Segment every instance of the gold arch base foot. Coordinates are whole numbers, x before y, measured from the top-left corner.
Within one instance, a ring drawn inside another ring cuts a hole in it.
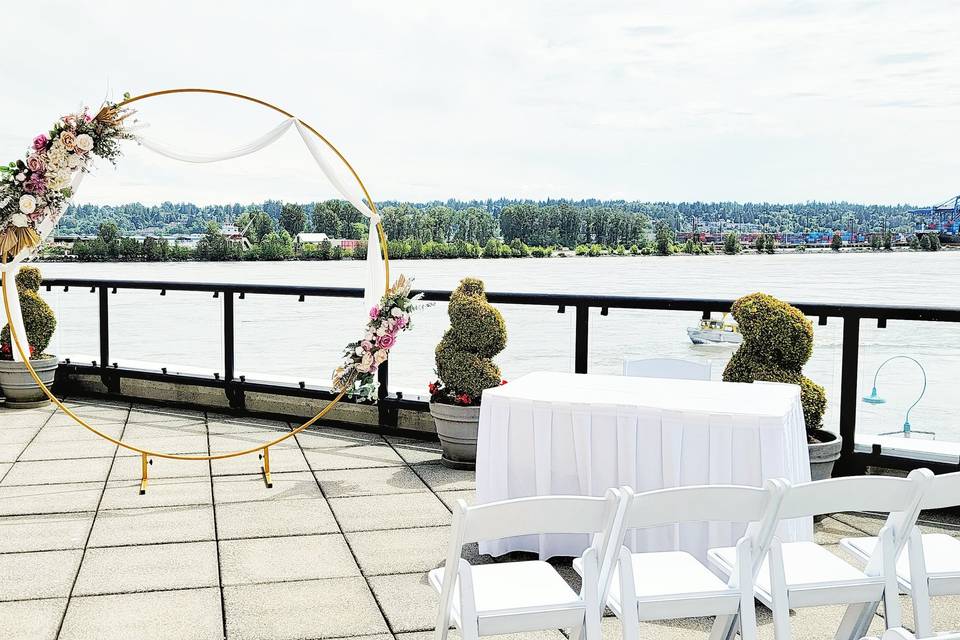
[[[263,461],[261,468],[262,475],[267,488],[273,488],[273,485],[270,470],[269,447],[265,447],[260,455],[260,457]]]
[[[148,481],[148,465],[152,464],[152,460],[148,460],[147,453],[141,453],[141,471],[142,475],[141,480],[139,494],[141,495],[145,495]]]

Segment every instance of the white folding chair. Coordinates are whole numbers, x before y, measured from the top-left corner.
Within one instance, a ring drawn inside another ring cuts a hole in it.
[[[901,591],[912,596],[915,628],[920,638],[933,637],[933,632],[929,596],[960,595],[960,540],[945,534],[921,534],[917,527],[912,528],[906,551],[900,553],[896,567],[897,579]],[[920,510],[939,509],[960,505],[960,472],[933,477],[920,503]],[[866,564],[875,552],[878,538],[874,537],[845,538],[839,543]]]
[[[711,363],[669,358],[637,359],[625,358],[623,362],[623,376],[661,378],[697,380],[711,380]]]
[[[517,499],[468,507],[463,500],[458,500],[453,511],[451,537],[445,567],[429,571],[429,582],[441,595],[435,633],[435,640],[446,640],[451,623],[459,629],[464,640],[475,640],[481,636],[565,628],[572,629],[570,637],[575,640],[585,631],[585,640],[600,640],[603,595],[609,583],[615,556],[610,540],[619,524],[626,501],[616,489],[609,489],[604,498],[575,496],[548,496]],[[593,534],[592,542],[580,559],[586,572],[580,594],[574,591],[549,563],[542,561],[510,562],[473,566],[461,558],[463,544],[523,535],[562,534]]]
[[[918,513],[920,499],[932,474],[926,470],[916,470],[907,478],[864,476],[830,479],[794,485],[788,489],[780,507],[779,519],[785,520],[837,512],[860,511],[876,511],[889,513],[887,522],[880,533],[880,547],[862,572],[815,542],[805,541],[782,543],[775,536],[767,557],[757,576],[754,589],[756,597],[773,612],[775,638],[786,640],[790,637],[789,609],[840,604],[865,606],[849,610],[838,632],[837,638],[858,638],[864,635],[870,618],[862,613],[869,608],[871,617],[881,599],[885,606],[885,620],[888,628],[900,626],[901,618],[894,559],[905,544]],[[712,566],[725,575],[732,575],[735,570],[735,550],[731,548],[709,550],[708,558]]]
[[[902,627],[886,630],[882,636],[882,640],[924,640],[927,636],[915,636]],[[936,636],[936,640],[960,640],[960,633],[951,633],[947,634],[941,634]],[[865,638],[862,640],[878,640],[872,637],[870,638]]]
[[[624,640],[637,640],[640,621],[707,616],[728,616],[731,624],[739,617],[742,639],[749,640],[757,638],[753,591],[754,577],[771,539],[777,520],[777,512],[787,484],[779,480],[770,480],[764,488],[719,485],[682,487],[634,495],[628,487],[622,488],[628,502],[622,525],[615,541],[619,546],[619,555],[605,603],[621,620]],[[735,574],[725,583],[690,554],[680,551],[633,553],[621,544],[627,530],[645,528],[680,522],[734,522],[749,523],[745,534],[736,545]],[[587,571],[578,559],[573,566],[587,580]]]

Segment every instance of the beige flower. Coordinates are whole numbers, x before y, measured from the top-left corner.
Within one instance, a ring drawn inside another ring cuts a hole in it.
[[[68,130],[60,133],[59,139],[60,141],[66,149],[70,151],[74,150],[76,144],[77,136],[71,131]]]
[[[92,137],[87,134],[80,134],[76,139],[75,144],[76,148],[84,152],[90,152],[94,147],[94,141]]]
[[[20,213],[16,213],[11,216],[10,221],[11,224],[16,227],[27,227],[29,224],[29,220],[26,214]]]
[[[374,352],[374,361],[378,366],[387,360],[388,355],[386,350],[380,350]]]
[[[19,209],[22,214],[31,214],[37,209],[37,200],[33,195],[25,194],[19,198]],[[26,224],[21,225],[15,225],[18,226],[26,226]]]

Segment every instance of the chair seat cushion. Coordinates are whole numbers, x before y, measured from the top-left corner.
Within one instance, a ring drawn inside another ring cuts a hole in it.
[[[921,536],[927,575],[932,576],[939,574],[960,574],[960,540],[945,534],[925,534]],[[878,541],[878,537],[845,538],[840,543],[864,561],[872,556]],[[909,553],[905,548],[898,559],[897,566],[898,578],[908,585],[910,581],[910,574]]]
[[[677,551],[665,552],[633,553],[631,557],[635,593],[638,600],[657,600],[674,596],[681,596],[694,594],[715,595],[731,593],[730,588],[705,566],[688,553]],[[621,603],[619,566],[614,571],[608,598],[616,604]],[[582,575],[582,561],[578,559],[573,561],[575,570]]]
[[[868,577],[862,572],[823,547],[813,542],[802,541],[781,544],[782,549],[785,580],[788,589],[809,585],[832,583],[840,586],[844,583],[859,583],[880,581],[882,579]],[[712,563],[728,574],[734,565],[736,554],[735,547],[710,549],[708,556]],[[763,562],[754,584],[759,594],[769,599],[771,591],[768,556]]]
[[[583,601],[549,563],[541,561],[524,561],[471,566],[471,570],[478,618],[508,611],[533,608],[542,609],[569,609],[583,606]],[[442,586],[444,568],[430,570],[429,579],[432,586],[439,592]],[[459,617],[459,581],[455,588],[453,609],[455,616]]]

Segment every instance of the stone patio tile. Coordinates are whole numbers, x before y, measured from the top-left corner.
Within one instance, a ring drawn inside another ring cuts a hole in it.
[[[0,422],[3,426],[0,430],[0,445],[9,444],[18,444],[25,447],[40,431],[40,426],[26,427],[17,427],[13,426],[2,417],[0,417]]]
[[[126,421],[126,415],[117,414],[106,414],[98,415],[87,408],[75,410],[78,416],[99,430],[111,430],[122,429]],[[50,417],[43,425],[44,429],[57,430],[84,430],[82,426],[77,423],[75,419],[62,412],[58,412]]]
[[[53,514],[0,517],[0,553],[74,549],[83,549],[92,524],[94,516],[92,512],[71,514]]]
[[[55,640],[57,635],[67,602],[66,598],[53,599],[10,602],[0,602],[0,618],[3,622],[5,632],[10,634],[10,639]]]
[[[3,478],[12,467],[14,463],[0,463],[0,480],[4,479]]]
[[[449,538],[450,526],[438,527],[359,532],[347,533],[346,537],[364,575],[368,576],[429,571],[444,564]]]
[[[148,467],[148,481],[159,478],[210,477],[210,465],[208,461],[180,460],[151,457],[152,463]],[[130,480],[139,480],[141,476],[141,461],[140,456],[118,456],[115,461],[109,477],[109,481]],[[205,451],[196,453],[206,455]]]
[[[279,500],[313,498],[323,498],[322,494],[313,475],[309,472],[278,473],[272,476],[273,488],[267,488],[261,474],[252,475],[216,476],[213,480],[213,491],[218,504],[271,500]]]
[[[258,427],[256,431],[228,435],[218,434],[209,435],[211,452],[216,453],[232,452],[257,447],[277,438],[287,434],[290,430],[276,431]],[[271,449],[272,454],[275,450],[284,449],[299,450],[299,446],[294,436],[290,437],[274,445]]]
[[[435,624],[439,599],[434,589],[430,586],[425,572],[418,573],[378,576],[367,578],[373,593],[383,611],[392,632],[396,633],[433,630]]]
[[[94,525],[89,542],[90,547],[213,540],[214,534],[213,507],[209,506],[186,506],[184,507],[165,507],[113,510],[99,513]]]
[[[861,535],[877,536],[885,521],[885,517],[872,516],[868,514],[852,513],[839,513],[830,515],[833,519],[862,532]]]
[[[147,545],[122,547],[92,548],[87,550],[74,589],[74,596],[92,595],[218,586],[218,559],[216,541],[203,542]]]
[[[70,418],[63,416],[71,421],[69,425],[47,425],[41,428],[35,439],[39,443],[48,443],[68,441],[83,442],[90,442],[103,441],[102,437],[90,431],[78,424]],[[124,430],[124,422],[112,422],[98,423],[93,424],[97,430],[108,436],[119,439]]]
[[[180,454],[208,454],[207,438],[206,434],[186,434],[157,437],[142,437],[130,436],[125,432],[123,441],[140,449],[161,453]],[[139,452],[120,446],[117,456],[140,456]]]
[[[935,633],[954,632],[960,629],[960,596],[936,596],[931,598],[931,607],[932,627]],[[900,596],[903,626],[915,632],[913,605],[912,599],[907,596]],[[880,606],[879,611],[881,618],[884,610]]]
[[[835,544],[839,543],[841,539],[848,538],[863,537],[864,533],[853,527],[831,517],[826,517],[814,525],[814,541],[822,545]]]
[[[19,461],[27,461],[50,460],[80,458],[95,458],[112,457],[117,448],[116,444],[94,435],[92,439],[65,439],[58,441],[41,441],[39,435],[32,443],[23,450],[19,457]],[[41,435],[46,434],[45,429]]]
[[[387,444],[369,444],[315,449],[304,449],[304,454],[311,469],[315,471],[342,469],[350,469],[404,465],[403,461]]]
[[[792,638],[796,640],[820,640],[833,637],[841,621],[846,610],[846,606],[825,606],[790,610]],[[769,609],[761,605],[757,605],[758,640],[774,640],[772,615]],[[880,616],[874,615],[867,635],[878,637],[882,635],[884,630],[883,620]]]
[[[155,425],[161,428],[172,429],[180,429],[186,431],[195,431],[196,427],[202,425],[205,431],[206,419],[202,412],[167,410],[147,410],[135,409],[130,412],[127,422],[128,425]]]
[[[33,461],[16,462],[2,481],[2,486],[59,484],[68,483],[93,482],[105,480],[110,469],[112,461],[111,457],[103,458],[90,458],[67,460]]]
[[[140,424],[128,423],[124,431],[124,437],[132,442],[138,441],[191,436],[195,437],[202,436],[205,440],[207,435],[205,422],[181,422],[165,423],[155,423]],[[206,448],[206,442],[203,447]]]
[[[539,631],[510,634],[505,634],[497,636],[498,640],[568,640],[566,636],[558,630],[547,630],[545,631]],[[433,630],[427,631],[400,633],[396,635],[397,640],[433,640]],[[448,640],[461,640],[462,636],[458,629],[453,628],[449,631]],[[641,636],[641,638],[649,637],[654,638],[657,636]],[[619,635],[616,640],[620,640]]]
[[[352,578],[224,587],[224,596],[228,637],[232,640],[300,640],[306,638],[333,638],[380,634],[388,631],[384,620],[363,578]]]
[[[244,584],[295,581],[358,576],[360,572],[342,535],[338,534],[278,537],[220,541],[220,559],[223,585],[230,586]]]
[[[0,554],[0,601],[68,597],[83,553],[82,549],[72,550]]]
[[[103,482],[79,483],[48,485],[0,486],[0,516],[89,511],[95,511],[103,489]]]
[[[385,442],[382,436],[371,431],[351,430],[328,427],[309,428],[296,434],[296,438],[303,449],[332,448],[362,444],[381,443]]]
[[[394,495],[335,498],[328,501],[336,516],[338,521],[345,532],[449,525],[451,518],[450,513],[437,497],[429,493],[413,493]]]
[[[285,499],[227,504],[216,504],[216,510],[218,535],[221,540],[243,538],[317,534],[339,532],[336,522],[326,502],[322,499]]]
[[[442,456],[442,451],[439,442],[387,436],[385,438],[395,449],[402,458],[409,464],[414,464],[428,462],[439,462]]]
[[[267,432],[273,432],[277,434],[290,431],[290,426],[287,422],[249,417],[234,417],[209,414],[207,422],[208,432],[211,436],[216,435],[228,435]]]
[[[467,504],[469,506],[474,504],[476,499],[476,491],[471,489],[472,490],[446,491],[438,491],[437,495],[451,511],[456,501],[460,499],[464,500]]]
[[[59,640],[223,640],[222,612],[219,588],[144,593],[77,597],[71,599],[60,635]]]
[[[140,484],[139,480],[114,480],[108,482],[101,501],[100,510],[127,509],[150,507],[167,507],[193,505],[212,505],[210,481],[208,477],[189,477],[187,478],[150,478],[145,495],[139,495]]]
[[[294,447],[278,445],[270,449],[271,474],[290,472],[306,472],[310,470],[302,452],[294,443]],[[263,463],[259,453],[252,453],[241,456],[211,461],[214,476],[220,476],[259,473]]]
[[[15,429],[22,428],[38,428],[45,425],[52,424],[56,419],[61,417],[71,419],[63,414],[58,414],[54,415],[52,411],[46,408],[38,410],[17,410],[3,409],[0,413],[0,421],[7,428]]]
[[[21,453],[27,445],[25,444],[4,444],[0,443],[0,463],[11,463],[16,461]],[[0,472],[0,479],[2,479],[2,472]]]
[[[400,494],[427,491],[427,487],[414,472],[405,466],[401,467],[380,467],[361,469],[318,471],[314,473],[326,498],[354,496]]]
[[[415,464],[411,468],[435,491],[446,491],[475,489],[475,472],[471,470],[462,470],[452,469],[438,463]]]

